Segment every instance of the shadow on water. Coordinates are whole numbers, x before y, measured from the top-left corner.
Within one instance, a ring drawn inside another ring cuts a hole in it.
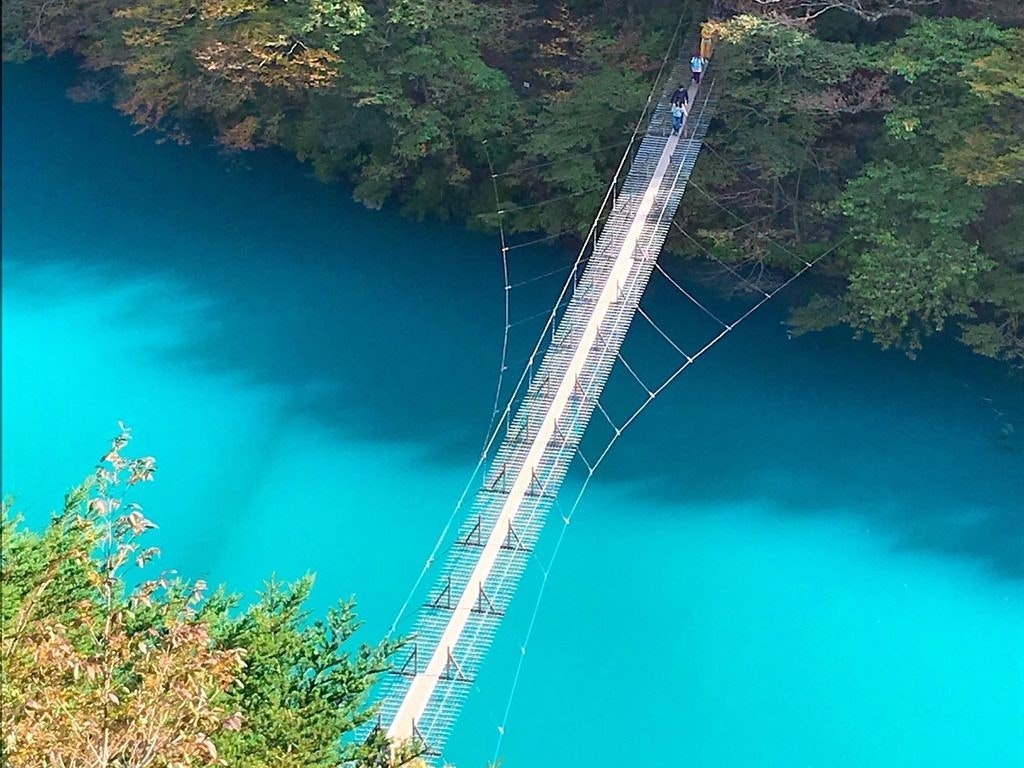
[[[477,449],[491,405],[487,392],[498,366],[502,310],[492,299],[502,293],[500,265],[494,239],[433,223],[412,225],[388,210],[369,215],[339,186],[322,185],[281,153],[224,159],[211,147],[156,145],[150,138],[135,139],[108,105],[75,105],[60,96],[71,69],[35,64],[5,69],[5,152],[4,165],[6,241],[31,243],[32,252],[18,255],[34,262],[73,262],[112,279],[160,276],[213,303],[204,334],[180,349],[181,363],[216,371],[240,371],[256,382],[281,388],[296,411],[312,417],[322,425],[366,438],[423,443],[441,455],[463,458]],[[52,216],[60,226],[39,227],[40,218]],[[35,93],[42,80],[48,86],[43,94]]]
[[[321,185],[285,156],[271,152],[225,160],[213,148],[161,145],[134,138],[108,105],[75,105],[62,98],[72,67],[47,63],[4,68],[4,243],[30,243],[15,259],[97,271],[106,278],[163,277],[212,305],[202,335],[173,350],[174,363],[236,374],[283,391],[288,410],[347,436],[416,444],[434,461],[466,463],[475,456],[491,409],[503,319],[500,265],[494,238],[434,223],[410,223],[389,210],[370,214],[349,200],[343,187]],[[978,559],[999,575],[1024,579],[1023,490],[1024,389],[994,364],[974,359],[951,344],[938,345],[915,364],[834,332],[788,341],[781,327],[785,307],[768,306],[689,371],[640,419],[602,469],[602,477],[667,502],[666,507],[756,501],[796,514],[848,512],[892,535],[897,546]],[[674,366],[673,352],[639,327],[627,339],[627,354],[653,382]],[[644,304],[682,338],[699,325],[664,283],[655,282]],[[608,393],[608,409],[622,417],[643,393],[619,372]],[[558,281],[541,282],[531,300],[543,304]],[[538,250],[524,269],[567,255]],[[586,442],[590,451],[606,437],[597,426]],[[539,325],[525,325],[516,340],[519,347]],[[715,307],[738,314],[736,305],[720,301]]]

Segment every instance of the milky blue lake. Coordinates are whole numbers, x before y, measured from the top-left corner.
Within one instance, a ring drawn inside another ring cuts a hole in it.
[[[551,573],[500,748],[506,768],[631,765],[647,768],[912,768],[1020,768],[1024,753],[1024,385],[996,363],[971,356],[950,340],[937,340],[915,362],[839,331],[789,340],[782,301],[765,307],[691,368],[624,434],[584,498]],[[134,429],[133,451],[157,456],[158,479],[138,496],[157,524],[162,566],[252,594],[270,574],[289,579],[316,571],[315,609],[355,594],[368,643],[386,632],[469,476],[490,418],[502,336],[502,277],[495,236],[358,207],[343,185],[325,186],[295,162],[273,152],[227,158],[202,142],[185,148],[140,135],[107,104],[74,104],[63,96],[73,71],[64,61],[3,68],[3,167],[2,482],[34,525],[42,524],[65,490],[90,471],[122,419]],[[482,768],[492,758],[539,578],[530,572],[444,755],[461,768]],[[626,339],[626,357],[653,379],[673,366],[670,349],[638,331]],[[668,285],[654,284],[644,306],[684,336],[691,316]],[[525,277],[572,258],[556,248],[525,249],[516,267]],[[523,317],[550,300],[557,285],[541,279],[523,293]],[[607,398],[621,412],[640,395],[616,378]]]

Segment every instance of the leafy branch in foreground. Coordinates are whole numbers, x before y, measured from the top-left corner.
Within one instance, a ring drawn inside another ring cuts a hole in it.
[[[27,529],[8,501],[3,503],[0,558],[0,621],[2,765],[32,766],[145,768],[149,766],[332,766],[366,756],[369,747],[343,744],[342,738],[371,717],[365,695],[387,663],[396,644],[362,645],[351,655],[346,649],[358,626],[351,600],[313,621],[304,606],[312,586],[312,576],[289,585],[271,581],[255,603],[239,613],[238,600],[221,590],[204,600],[205,583],[142,577],[140,572],[159,552],[142,540],[155,526],[126,495],[135,485],[152,480],[156,467],[154,459],[125,457],[131,433],[124,426],[94,473],[66,496],[64,505],[41,533]]]

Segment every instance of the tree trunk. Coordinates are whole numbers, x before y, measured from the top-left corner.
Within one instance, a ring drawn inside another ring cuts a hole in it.
[[[801,236],[799,218],[799,200],[800,186],[804,164],[801,162],[798,171],[792,205],[792,222],[795,236],[797,243],[801,242]]]

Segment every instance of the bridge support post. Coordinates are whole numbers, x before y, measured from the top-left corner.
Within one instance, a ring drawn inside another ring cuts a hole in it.
[[[447,647],[447,660],[443,677],[449,680],[453,679],[452,674],[453,669],[456,674],[454,679],[464,682],[473,682],[472,679],[466,676],[462,668],[453,656],[451,647]]]
[[[445,586],[430,605],[433,608],[441,608],[441,600],[445,601],[444,609],[451,610],[452,606],[452,580],[451,575],[448,575]]]
[[[392,671],[395,674],[407,677],[414,677],[419,674],[418,663],[418,643],[414,640],[410,654],[406,659],[401,668]],[[412,666],[412,672],[409,671],[410,663]]]

